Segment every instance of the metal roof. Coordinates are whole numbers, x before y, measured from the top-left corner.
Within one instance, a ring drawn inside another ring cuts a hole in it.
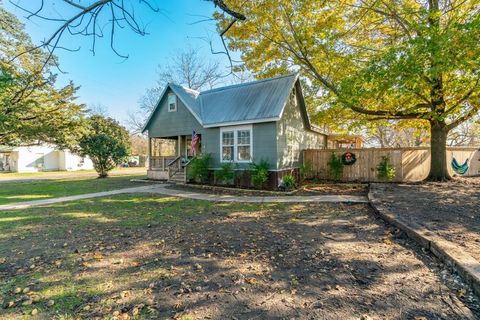
[[[276,121],[280,119],[284,108],[288,100],[290,93],[298,79],[298,73],[293,73],[272,78],[218,88],[201,92],[185,88],[181,86],[173,84],[168,84],[161,96],[161,101],[168,88],[174,92],[196,118],[203,127],[214,127],[244,123],[252,123],[259,122]],[[147,122],[144,131],[148,126],[155,110],[154,110]]]
[[[252,120],[280,118],[291,91],[292,90],[298,75],[296,73],[283,76],[220,88],[202,92],[199,96],[201,107],[201,117],[205,126],[220,125],[224,123],[231,123]]]

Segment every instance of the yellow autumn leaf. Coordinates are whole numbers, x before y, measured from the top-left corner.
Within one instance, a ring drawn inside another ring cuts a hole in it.
[[[100,260],[104,258],[102,254],[100,252],[96,252],[94,255],[94,259]]]

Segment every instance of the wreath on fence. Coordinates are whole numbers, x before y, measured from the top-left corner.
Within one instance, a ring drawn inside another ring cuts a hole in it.
[[[355,154],[347,151],[348,152],[343,153],[341,158],[344,165],[353,165],[356,161],[357,159]]]

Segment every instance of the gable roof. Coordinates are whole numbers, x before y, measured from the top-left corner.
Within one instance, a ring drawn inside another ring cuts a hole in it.
[[[181,86],[169,83],[165,88],[161,95],[159,102],[147,121],[143,130],[144,132],[148,127],[155,112],[159,106],[168,89],[172,90],[184,104],[202,126],[206,128],[230,125],[276,121],[280,120],[291,91],[297,82],[299,75],[298,73],[293,73],[272,78],[218,88],[201,92],[185,88]],[[307,128],[312,129],[307,116]],[[300,105],[302,109],[305,109],[304,100]],[[302,110],[302,114],[306,116],[306,110]]]

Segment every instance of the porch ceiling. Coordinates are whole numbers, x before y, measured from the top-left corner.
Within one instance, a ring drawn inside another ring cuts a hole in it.
[[[178,135],[175,136],[167,136],[169,137],[163,136],[150,136],[151,139],[162,139],[177,140],[178,138]],[[191,136],[192,135],[190,132],[189,134],[185,134],[179,135],[179,136],[183,137],[187,136]]]

